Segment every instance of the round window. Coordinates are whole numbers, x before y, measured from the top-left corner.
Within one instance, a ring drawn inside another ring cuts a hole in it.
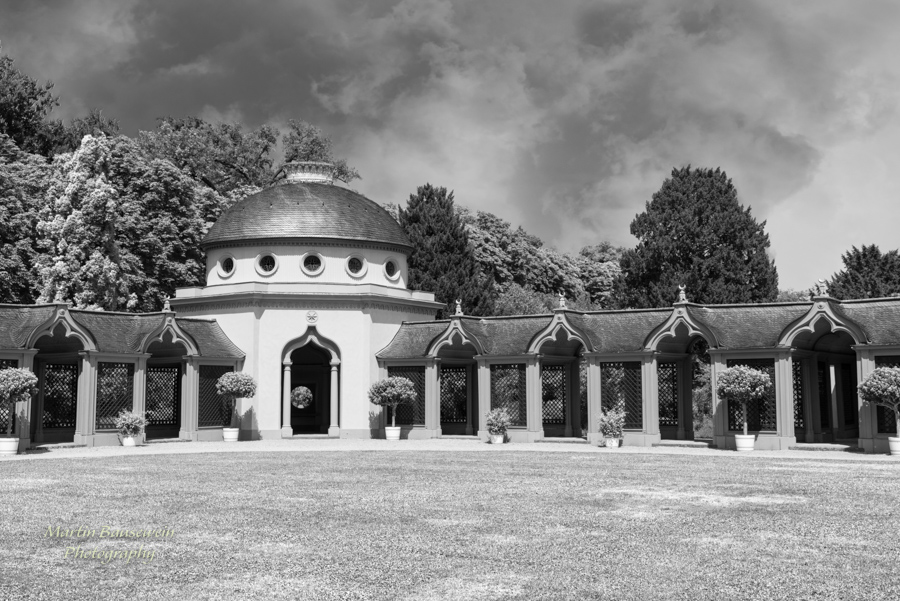
[[[259,260],[259,266],[262,271],[266,273],[270,273],[275,270],[276,263],[274,257],[271,255],[263,255]]]
[[[322,266],[322,262],[320,258],[316,255],[309,255],[304,259],[303,264],[307,271],[315,272],[319,270]]]
[[[234,269],[234,260],[230,257],[226,257],[222,262],[222,271],[226,274],[230,274]]]
[[[350,272],[354,274],[358,274],[362,270],[363,266],[362,261],[356,257],[351,257],[348,262],[348,268]]]

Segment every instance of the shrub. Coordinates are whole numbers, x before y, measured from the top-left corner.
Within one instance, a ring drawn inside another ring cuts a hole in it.
[[[131,436],[138,436],[148,423],[142,414],[126,410],[122,410],[116,418],[115,422],[115,426],[119,433],[122,437]]]
[[[900,434],[900,367],[878,367],[857,387],[864,401],[870,404],[882,406],[893,410],[897,426],[898,437]]]
[[[216,383],[217,393],[222,397],[223,405],[226,414],[230,415],[230,427],[235,428],[239,426],[239,416],[236,409],[236,400],[239,398],[251,398],[255,396],[256,388],[256,384],[253,378],[248,374],[241,372],[227,372],[220,377]]]
[[[750,402],[764,400],[772,387],[771,379],[767,373],[744,365],[738,365],[721,371],[717,378],[717,392],[718,396],[729,403],[740,402],[742,407],[744,435],[748,435],[746,403]]]
[[[413,403],[418,400],[418,396],[415,390],[414,384],[409,379],[402,377],[390,377],[376,382],[370,387],[368,394],[370,400],[374,405],[388,407],[392,409],[391,413],[392,417],[392,427],[395,427],[396,409],[398,405],[406,403]]]
[[[619,404],[612,408],[605,410],[601,409],[599,420],[599,429],[601,434],[604,438],[619,439],[622,435],[626,417],[626,413],[623,407]]]
[[[6,436],[11,438],[13,419],[16,402],[30,400],[32,394],[36,394],[38,380],[34,373],[27,369],[21,368],[7,368],[0,370],[0,406],[8,404],[9,414]]]
[[[313,400],[313,396],[311,390],[304,386],[298,386],[291,391],[291,402],[294,407],[302,409],[308,407]]]
[[[511,423],[511,419],[506,409],[507,408],[495,408],[486,414],[487,426],[488,432],[493,435],[505,435]]]

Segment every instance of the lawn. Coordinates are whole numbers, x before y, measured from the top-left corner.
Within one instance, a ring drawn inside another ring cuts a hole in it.
[[[763,458],[620,454],[383,452],[203,454],[0,462],[0,508],[4,555],[0,568],[0,598],[361,599],[899,599],[900,464]],[[80,544],[82,551],[153,551],[152,559],[67,558],[66,549]],[[171,538],[99,539],[104,526],[128,530],[171,529]],[[46,536],[48,527],[95,529],[95,536],[78,539]]]

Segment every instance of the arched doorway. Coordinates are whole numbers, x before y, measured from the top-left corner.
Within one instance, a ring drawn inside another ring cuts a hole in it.
[[[74,442],[78,411],[78,385],[82,372],[82,363],[79,353],[85,350],[83,343],[77,336],[67,336],[67,331],[62,323],[57,323],[53,330],[37,339],[33,346],[38,350],[34,360],[34,368],[39,380],[39,390],[33,401],[32,410],[31,439],[37,443],[48,442]]]
[[[148,424],[145,431],[146,439],[177,438],[181,429],[181,383],[184,372],[184,358],[190,351],[180,342],[175,342],[172,332],[166,332],[162,339],[151,343],[146,352],[151,356],[147,359],[146,376],[145,414]]]
[[[661,439],[713,441],[713,400],[710,382],[709,341],[683,321],[676,321],[666,336],[657,338],[654,350],[658,353],[656,358],[659,431]]]
[[[541,427],[545,437],[581,437],[585,426],[582,422],[586,408],[582,412],[581,377],[581,365],[579,361],[585,348],[580,338],[563,327],[559,327],[535,349],[541,357],[540,365],[541,381]]]
[[[289,423],[291,428],[291,434],[327,433],[330,423],[330,403],[331,393],[330,386],[331,354],[325,349],[310,343],[293,351],[290,355],[290,391],[299,386],[304,386],[312,392],[313,400],[308,407],[300,408],[290,405]]]
[[[441,346],[437,352],[437,356],[440,360],[439,373],[440,402],[439,419],[441,435],[474,435],[478,428],[477,385],[476,371],[477,367],[474,357],[480,353],[471,342],[463,341],[459,335],[451,337],[449,343]]]

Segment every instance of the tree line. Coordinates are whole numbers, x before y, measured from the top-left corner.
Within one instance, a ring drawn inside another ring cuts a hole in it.
[[[75,307],[122,311],[156,311],[177,287],[203,285],[205,259],[198,244],[221,213],[239,199],[278,182],[284,176],[283,163],[294,159],[333,162],[336,179],[349,183],[361,175],[334,153],[331,142],[318,128],[301,120],[290,120],[284,134],[271,124],[248,130],[239,124],[210,123],[196,117],[160,117],[155,128],[133,138],[119,134],[119,122],[96,109],[66,124],[49,116],[59,102],[49,82],[42,84],[16,68],[11,58],[0,55],[0,303],[70,301]],[[629,250],[601,241],[572,254],[559,252],[527,232],[486,211],[470,211],[456,204],[452,190],[429,184],[421,185],[404,204],[386,205],[413,241],[408,286],[431,291],[450,308],[458,297],[468,315],[505,315],[543,313],[556,306],[561,292],[570,308],[585,310],[669,306],[677,296],[677,285],[685,284],[694,303],[762,302],[800,298],[806,293],[778,290],[778,277],[764,228],[739,201],[732,182],[722,170],[690,167],[675,168],[630,226],[639,244]],[[831,279],[830,292],[838,298],[885,296],[900,293],[900,260],[896,250],[883,253],[873,244],[844,254],[845,268]]]

